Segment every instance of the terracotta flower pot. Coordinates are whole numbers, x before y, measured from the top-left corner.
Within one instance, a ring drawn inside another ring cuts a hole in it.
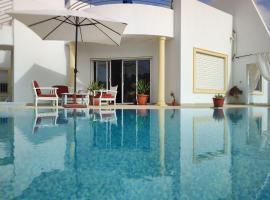
[[[93,102],[94,96],[93,95],[89,95],[89,101],[90,99],[89,105],[94,105],[94,100]]]
[[[140,105],[146,105],[148,101],[149,97],[149,95],[142,94],[138,94],[137,97],[137,104]]]
[[[214,107],[223,107],[224,103],[224,100],[226,99],[222,98],[213,98],[213,101]]]

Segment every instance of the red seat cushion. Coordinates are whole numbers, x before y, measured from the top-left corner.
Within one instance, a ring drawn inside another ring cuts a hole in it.
[[[35,88],[39,88],[39,85],[37,81],[35,80],[34,79],[33,84]],[[36,89],[37,95],[40,96],[42,94],[40,89]]]
[[[62,85],[56,85],[52,87],[57,88],[57,95],[61,98],[63,93],[69,93],[69,91],[68,86]]]
[[[103,93],[102,96],[102,98],[113,98],[113,95],[111,94]],[[98,95],[94,96],[94,98],[100,98],[101,95],[100,94],[96,94]]]
[[[42,94],[38,95],[38,97],[56,97],[56,95],[54,94]]]

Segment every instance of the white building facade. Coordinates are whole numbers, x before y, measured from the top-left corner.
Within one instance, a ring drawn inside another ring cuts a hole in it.
[[[177,102],[182,104],[205,103],[211,103],[214,95],[218,93],[226,93],[232,86],[236,85],[243,89],[245,94],[246,87],[242,86],[246,80],[241,70],[236,69],[234,61],[232,64],[232,57],[234,36],[233,32],[238,27],[244,26],[242,20],[237,24],[232,22],[239,18],[236,12],[230,12],[230,8],[226,9],[221,6],[213,5],[225,11],[219,10],[195,0],[161,1],[159,5],[147,5],[139,1],[135,1],[131,4],[124,4],[119,1],[117,4],[103,3],[89,6],[85,6],[79,2],[67,2],[60,0],[50,2],[43,0],[36,1],[30,0],[13,0],[11,9],[18,10],[30,10],[43,9],[48,10],[67,9],[71,4],[72,9],[80,8],[87,12],[93,11],[102,15],[128,24],[119,47],[96,44],[79,44],[78,53],[78,83],[80,89],[86,89],[92,81],[101,81],[107,88],[118,84],[118,103],[134,103],[136,99],[136,84],[138,80],[144,79],[150,82],[151,89],[150,94],[151,103],[157,103],[162,105],[171,101],[170,93],[174,92]],[[66,85],[72,85],[72,81],[74,49],[73,43],[61,41],[44,41],[24,25],[14,19],[12,24],[5,22],[0,29],[0,69],[8,68],[9,75],[7,80],[9,96],[6,100],[25,103],[33,103],[33,93],[31,85],[31,80],[37,80],[41,86]],[[255,45],[250,45],[246,51],[238,49],[239,56],[249,52],[268,51],[267,41],[270,35],[264,34],[261,42],[265,45],[263,49],[256,49]],[[252,99],[252,103],[268,103],[268,83],[263,80],[265,92],[262,96]],[[254,22],[254,26],[263,26],[262,18],[257,19],[259,15],[254,3],[250,0],[253,7],[249,7],[257,17]],[[244,94],[241,103],[251,103]],[[252,33],[246,33],[252,37],[256,32],[256,27]],[[245,39],[240,33],[238,37]],[[244,7],[242,12],[248,12]]]

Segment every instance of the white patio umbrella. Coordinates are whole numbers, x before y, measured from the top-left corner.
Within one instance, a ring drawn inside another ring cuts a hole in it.
[[[54,11],[50,10],[39,10],[37,11],[14,11],[8,12],[8,14],[24,24],[34,31],[38,35],[44,40],[54,40],[71,41],[75,41],[75,58],[74,81],[74,92],[76,92],[76,79],[78,71],[77,64],[77,60],[78,42],[89,42],[102,44],[115,45],[120,45],[122,35],[127,25],[126,23],[119,22],[105,18],[92,12],[79,11],[67,10],[58,10]]]

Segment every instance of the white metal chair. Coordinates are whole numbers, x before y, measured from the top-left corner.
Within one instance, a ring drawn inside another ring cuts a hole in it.
[[[38,103],[38,101],[42,100],[45,101],[53,101],[53,104],[57,106],[58,108],[58,98],[59,100],[57,93],[57,88],[49,87],[39,87],[39,86],[38,82],[34,80],[35,81],[32,81],[33,88],[35,101],[35,107],[37,107]],[[45,90],[48,91],[45,93],[41,92]]]
[[[116,101],[117,93],[118,86],[114,86],[109,89],[111,90],[95,90],[94,92],[93,103],[94,105],[98,105],[101,106],[104,101],[106,105],[107,104],[111,102],[113,102],[115,106],[116,105]]]

